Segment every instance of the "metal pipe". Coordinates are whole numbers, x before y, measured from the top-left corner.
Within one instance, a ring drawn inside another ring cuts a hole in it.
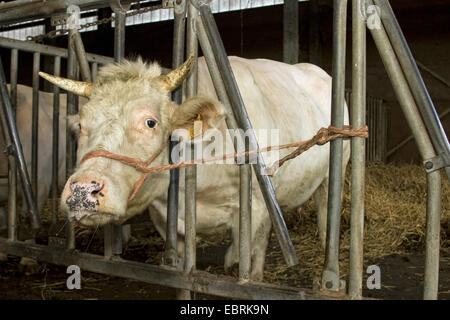
[[[432,100],[428,92],[422,77],[418,69],[417,65],[392,9],[388,0],[374,0],[375,4],[381,8],[381,17],[385,30],[388,35],[392,46],[396,54],[410,88],[429,134],[431,140],[438,155],[445,154],[445,157],[450,158],[450,145],[435,108]],[[445,168],[448,179],[450,180],[450,167]]]
[[[179,187],[179,168],[170,170],[170,182],[168,192],[167,220],[166,231],[166,242],[164,256],[164,264],[176,267],[178,263],[177,245],[178,215]],[[186,22],[186,1],[178,2],[180,3],[175,2],[174,7],[174,19],[173,52],[172,68],[175,69],[183,63],[184,59],[184,49]],[[173,99],[177,105],[182,103],[182,85],[173,94]],[[177,142],[175,141],[170,141],[169,150],[170,155]],[[169,158],[170,164],[173,160]]]
[[[98,71],[98,63],[94,62],[93,64],[92,62],[91,69],[91,75],[92,81],[95,81]]]
[[[240,209],[239,232],[239,277],[241,281],[246,281],[250,279],[251,261],[251,241],[252,237],[251,226],[252,173],[251,166],[247,164],[242,164],[239,166],[240,182]],[[197,35],[213,82],[217,95],[224,106],[227,114],[226,121],[228,129],[239,129],[232,110],[230,101],[227,95],[225,87],[216,61],[204,27],[200,17],[196,22]],[[242,141],[233,141],[243,146],[244,141],[244,137],[239,135],[236,137]],[[245,147],[249,149],[248,142]],[[242,163],[249,162],[244,160]],[[237,150],[235,145],[235,151]]]
[[[409,135],[409,136],[400,142],[394,147],[388,151],[387,152],[386,157],[390,157],[391,156],[400,149],[404,146],[409,142],[414,139],[414,137],[413,135]],[[450,114],[450,108],[447,108],[445,111],[439,114],[439,119],[441,119],[441,120],[449,114]]]
[[[195,270],[187,278],[184,272],[173,268],[161,267],[145,263],[116,259],[106,260],[103,256],[86,253],[73,252],[57,248],[51,248],[45,245],[31,244],[20,242],[10,242],[0,237],[0,251],[11,255],[28,257],[39,261],[61,265],[78,265],[82,270],[140,281],[163,286],[184,289],[222,297],[232,297],[237,299],[258,300],[278,299],[280,300],[329,299],[329,297],[319,295],[311,290],[269,284],[248,282],[244,286],[236,278],[212,275],[203,271]]]
[[[31,180],[34,196],[35,194],[35,200],[37,203],[38,191],[38,138],[39,116],[39,76],[38,72],[40,71],[40,53],[33,53],[33,63],[32,94],[32,127],[31,134],[32,132],[31,143]]]
[[[350,246],[349,267],[349,280],[348,293],[350,297],[359,299],[362,295],[363,265],[363,242],[364,220],[365,172],[365,138],[352,137],[351,170],[352,183],[351,196]],[[365,0],[353,0],[352,5],[352,95],[352,113],[352,127],[357,128],[365,126],[366,122],[366,31],[364,16],[360,10],[364,8],[363,4]]]
[[[9,154],[8,157],[8,239],[14,242],[17,238],[17,189],[17,166],[15,158],[13,154]],[[10,99],[13,113],[14,115],[17,107],[17,90],[18,68],[18,49],[11,49],[10,72]],[[11,140],[6,128],[6,123],[2,121],[2,126],[4,129],[4,133],[6,145],[11,145]]]
[[[244,281],[249,280],[251,267],[251,242],[252,238],[251,225],[252,177],[252,173],[251,166],[247,164],[239,164],[240,184],[240,209],[239,232],[239,280]],[[196,28],[199,41],[216,91],[217,95],[224,106],[227,114],[226,121],[228,129],[239,129],[232,110],[230,101],[227,95],[225,87],[216,61],[214,57],[211,45],[208,40],[207,35],[202,21],[199,17],[196,22]],[[243,136],[238,135],[237,138],[242,140],[233,142],[242,145],[246,141],[245,148],[249,150],[248,140],[245,141]],[[235,160],[239,163],[248,163],[248,161],[241,161]],[[235,144],[235,152],[237,150]]]
[[[436,79],[438,80],[448,87],[450,87],[450,82],[445,79],[437,73],[426,66],[422,63],[416,60],[415,60],[418,67],[423,70],[427,72],[431,75]]]
[[[325,266],[322,275],[322,288],[334,291],[338,291],[340,287],[339,272],[339,238],[342,192],[342,177],[343,139],[337,139],[330,142],[329,186],[328,193],[327,243],[325,258]],[[344,121],[345,73],[347,6],[347,0],[334,0],[333,5],[333,47],[332,84],[332,102],[331,125],[343,129]]]
[[[18,69],[18,49],[11,49],[10,70],[10,97],[13,110],[15,114],[15,112],[17,105],[17,91]]]
[[[283,7],[283,62],[291,64],[295,64],[298,63],[299,51],[299,27],[298,0],[284,0]]]
[[[53,119],[52,148],[52,186],[51,190],[52,200],[52,225],[51,230],[56,226],[58,218],[58,185],[59,163],[59,130],[60,98],[59,96],[60,90],[58,86],[54,85],[53,88]],[[53,72],[55,76],[60,76],[61,58],[57,56],[54,59],[54,70]]]
[[[74,32],[71,35],[73,38],[74,47],[81,73],[82,80],[86,82],[92,82],[92,78],[90,70],[89,63],[87,59],[85,50],[81,36],[78,30],[74,28]]]
[[[208,4],[200,1],[192,0],[195,5],[200,11],[202,20],[216,60],[227,90],[235,116],[239,124],[239,127],[249,134],[250,142],[250,146],[257,148],[258,144],[235,79],[222,41],[216,24],[210,8]],[[298,260],[292,243],[289,236],[280,208],[276,199],[275,193],[270,178],[265,173],[266,168],[261,154],[257,154],[257,163],[253,167],[270,215],[275,232],[277,236],[285,259],[288,265],[292,266],[297,264]]]
[[[412,94],[390,42],[383,26],[379,28],[369,28],[393,86],[399,102],[414,136],[420,153],[423,160],[431,159],[436,156],[434,148],[418,110]],[[424,295],[427,299],[437,299],[438,278],[437,274],[433,276],[429,276],[431,272],[438,272],[439,262],[439,247],[431,247],[433,243],[427,243],[426,250],[425,278]],[[438,180],[433,180],[433,185],[428,185],[427,230],[427,239],[433,238],[433,235],[439,234],[439,225],[434,222],[439,219],[440,211],[440,206],[431,204],[439,196],[440,203],[441,186],[434,183]],[[373,4],[372,0],[368,0],[366,5]],[[433,174],[433,178],[428,178],[428,183],[432,179],[436,179]]]
[[[426,300],[436,300],[438,297],[439,273],[439,259],[440,237],[440,228],[441,206],[442,201],[441,178],[439,170],[427,174],[427,211],[426,234],[425,272],[424,273],[424,293],[423,298]]]
[[[111,2],[111,6],[115,14],[115,21],[114,44],[114,56],[115,62],[120,63],[124,59],[125,53],[125,34],[126,16],[126,12],[121,6],[119,1]],[[122,225],[111,225],[110,229],[111,235],[111,244],[106,238],[105,248],[108,243],[112,246],[112,254],[118,256],[122,254],[122,241],[123,229]],[[105,249],[105,252],[108,250],[110,249]]]
[[[68,117],[66,117],[66,180],[70,177],[75,166],[76,158],[76,145],[72,135],[68,121]],[[72,79],[77,79],[77,64],[73,34],[76,30],[72,28],[69,30],[68,43],[67,73],[67,78]],[[77,96],[67,90],[67,105],[66,112],[67,116],[77,114]],[[75,233],[73,223],[67,223],[66,232],[66,245],[68,249],[75,249]]]
[[[0,37],[0,47],[12,49],[17,49],[23,51],[34,53],[39,53],[52,56],[59,56],[63,58],[68,58],[69,53],[67,49],[62,48],[53,46],[40,44],[28,41],[23,41]],[[103,64],[113,63],[114,59],[110,57],[95,54],[87,53],[86,56],[89,62],[95,62]]]
[[[18,170],[23,192],[28,209],[30,213],[31,224],[32,228],[35,232],[39,230],[40,226],[40,221],[35,202],[33,192],[30,181],[18,133],[15,123],[15,119],[8,93],[4,71],[2,62],[0,57],[0,93],[2,105],[1,115],[3,123],[6,123],[5,128],[7,128],[7,135],[9,135],[12,146],[10,151],[14,154],[16,162],[18,165]]]
[[[60,14],[65,14],[68,6],[68,2],[63,0],[53,0],[51,1],[45,0],[39,1],[31,1],[28,3],[21,3],[20,5],[0,3],[0,25],[11,24],[20,22],[45,18]],[[80,7],[81,11],[108,7],[108,1],[100,0],[78,0],[73,3]],[[121,2],[126,4],[139,1],[134,1],[126,0]]]
[[[185,246],[184,269],[185,273],[189,274],[196,269],[196,199],[197,177],[197,166],[193,166],[185,168]],[[188,2],[187,7],[188,16],[187,21],[186,44],[186,49],[187,55],[193,53],[195,56],[195,62],[191,72],[186,81],[186,97],[189,98],[193,97],[197,94],[198,76],[198,67],[197,63],[198,49],[198,42],[195,30],[195,22],[198,12],[191,2]],[[191,158],[195,157],[194,150],[194,144],[188,146],[191,150]],[[184,294],[184,299],[191,299],[190,295],[187,290]]]

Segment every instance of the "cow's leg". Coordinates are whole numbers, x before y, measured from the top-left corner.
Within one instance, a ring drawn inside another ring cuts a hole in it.
[[[254,221],[257,223],[252,223],[252,257],[251,280],[258,281],[263,281],[263,276],[265,261],[266,252],[268,245],[270,237],[271,231],[271,223],[270,219],[269,214],[266,208],[262,208],[259,212],[261,212],[263,216],[254,218],[259,218],[260,221]]]
[[[327,222],[327,213],[328,191],[328,177],[326,177],[316,190],[313,195],[314,202],[316,207],[316,213],[317,225],[319,236],[320,242],[323,250],[326,244]]]
[[[229,273],[234,265],[239,263],[239,213],[233,215],[233,219],[231,233],[231,237],[232,239],[231,244],[227,250],[224,260],[224,268],[226,273]]]

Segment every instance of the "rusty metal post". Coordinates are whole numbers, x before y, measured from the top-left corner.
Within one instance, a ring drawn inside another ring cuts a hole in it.
[[[35,198],[35,202],[37,202],[38,196],[38,142],[39,114],[39,75],[38,73],[40,69],[40,53],[33,53],[33,59],[32,94],[32,127],[31,134],[32,132],[31,143],[31,153],[32,157],[31,166],[31,180],[33,191]]]

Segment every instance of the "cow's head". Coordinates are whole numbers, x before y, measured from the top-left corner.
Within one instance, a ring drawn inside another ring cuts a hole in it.
[[[149,175],[132,201],[128,200],[141,175],[136,169],[116,160],[98,157],[88,159],[80,164],[80,160],[88,153],[95,150],[106,150],[113,153],[130,157],[144,162],[162,150],[153,162],[152,166],[168,164],[168,137],[175,129],[182,128],[190,129],[199,114],[203,122],[202,127],[204,131],[212,127],[217,127],[224,116],[223,108],[219,102],[203,97],[195,97],[187,100],[179,106],[170,100],[170,94],[187,76],[193,64],[191,56],[182,66],[165,75],[161,75],[161,68],[157,63],[147,64],[140,60],[108,65],[101,68],[94,83],[79,82],[55,77],[42,73],[41,76],[64,89],[80,95],[89,97],[89,102],[79,110],[79,134],[77,156],[77,167],[66,183],[61,198],[61,208],[73,219],[86,226],[95,226],[110,223],[120,223],[145,209],[149,203],[167,191],[169,180],[169,171],[164,171]]]

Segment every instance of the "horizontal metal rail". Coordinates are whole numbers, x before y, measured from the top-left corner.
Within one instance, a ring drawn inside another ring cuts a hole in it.
[[[0,252],[16,256],[26,257],[40,261],[60,265],[78,265],[82,270],[141,281],[148,283],[175,288],[191,290],[196,292],[224,297],[233,297],[239,299],[254,299],[263,300],[267,299],[284,300],[295,300],[328,299],[337,297],[319,295],[308,289],[301,289],[264,283],[250,282],[242,284],[238,279],[226,276],[218,276],[202,271],[193,271],[188,274],[174,268],[154,265],[138,262],[122,260],[118,258],[108,259],[102,256],[86,253],[80,253],[75,251],[16,241],[12,242],[0,237]],[[339,299],[348,299],[344,295]]]
[[[59,56],[64,58],[68,58],[68,50],[64,48],[61,48],[53,46],[45,45],[27,41],[15,40],[3,37],[0,37],[0,47],[12,49],[16,49],[28,52],[34,53],[38,53],[53,56]],[[104,64],[114,63],[114,58],[90,53],[86,53],[86,56],[89,62]]]

